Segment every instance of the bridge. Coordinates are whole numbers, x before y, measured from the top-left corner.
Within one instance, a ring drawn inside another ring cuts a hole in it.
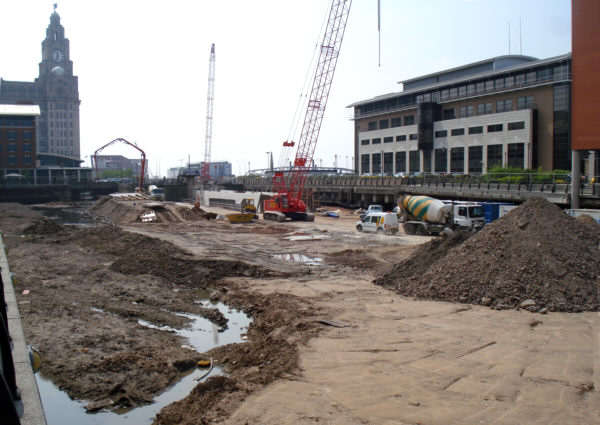
[[[374,177],[333,175],[309,175],[306,188],[318,202],[349,207],[364,207],[370,204],[395,204],[400,196],[405,194],[430,196],[443,199],[455,199],[479,201],[521,203],[532,197],[540,196],[562,207],[571,206],[571,184],[564,180],[555,178],[539,179],[534,175],[517,175],[494,178],[487,176],[450,176]],[[266,177],[242,176],[235,178],[234,183],[239,190],[272,192],[272,180]],[[584,183],[580,187],[580,204],[582,208],[600,208],[600,184]]]

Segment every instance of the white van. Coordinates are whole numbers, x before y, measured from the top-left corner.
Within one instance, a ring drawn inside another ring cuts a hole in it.
[[[365,216],[362,220],[357,222],[356,229],[359,231],[395,234],[398,232],[399,227],[399,223],[397,214],[393,213],[374,212]]]

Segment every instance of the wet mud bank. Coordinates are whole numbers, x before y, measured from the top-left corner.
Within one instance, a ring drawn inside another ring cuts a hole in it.
[[[260,295],[247,290],[242,283],[245,278],[264,279],[293,276],[240,261],[196,257],[167,242],[142,235],[126,232],[115,226],[97,223],[95,227],[62,226],[21,204],[0,204],[0,228],[5,232],[11,270],[19,275],[18,300],[28,341],[43,353],[42,374],[71,397],[93,405],[101,402],[112,408],[128,408],[151,403],[155,396],[173,385],[197,365],[199,360],[212,358],[227,376],[213,376],[201,383],[183,400],[167,407],[158,416],[154,423],[201,423],[224,418],[249,394],[277,378],[293,372],[298,368],[297,345],[317,333],[314,318],[318,311],[304,300],[285,294]],[[205,317],[223,331],[229,326],[223,312],[198,301],[206,298],[207,290],[210,298],[244,312],[252,318],[245,342],[223,345],[205,353],[190,350],[185,339],[174,332],[166,332],[158,327],[183,328],[191,326],[190,314]]]

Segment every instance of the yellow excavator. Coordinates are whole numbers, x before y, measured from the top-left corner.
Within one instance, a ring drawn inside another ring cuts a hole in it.
[[[254,203],[254,199],[250,198],[243,198],[241,202],[241,212],[244,213],[252,213],[256,214],[256,207]]]

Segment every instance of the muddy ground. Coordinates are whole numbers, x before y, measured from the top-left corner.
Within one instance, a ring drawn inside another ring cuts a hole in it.
[[[45,220],[26,206],[0,203],[0,225],[9,248],[9,265],[19,275],[18,298],[27,338],[45,354],[42,372],[73,397],[88,401],[93,408],[141,405],[176,381],[199,360],[212,357],[227,375],[210,377],[183,400],[166,407],[155,419],[155,424],[241,423],[258,424],[334,423],[344,424],[553,423],[569,424],[598,423],[600,415],[597,391],[599,384],[598,313],[551,313],[543,315],[522,310],[495,311],[483,306],[408,299],[373,284],[373,279],[383,276],[430,238],[359,234],[353,230],[357,217],[344,214],[338,219],[318,216],[315,223],[267,223],[260,221],[241,226],[189,216],[189,206],[172,205],[157,223],[141,223],[137,218],[143,207],[107,202],[95,209],[101,225],[90,228],[59,226]],[[188,350],[179,336],[138,325],[138,319],[179,328],[185,319],[173,312],[201,313],[223,328],[223,317],[193,301],[208,295],[253,316],[246,343],[226,345],[203,354]],[[320,267],[291,262],[280,256],[291,253],[322,260]],[[318,323],[331,318],[345,326],[338,328]]]

